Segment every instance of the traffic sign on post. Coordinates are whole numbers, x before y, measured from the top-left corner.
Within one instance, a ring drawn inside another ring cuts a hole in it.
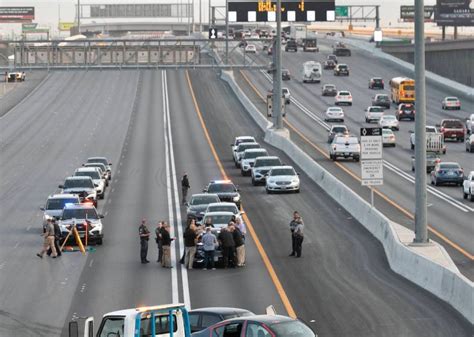
[[[217,39],[218,30],[215,28],[209,28],[209,39]]]
[[[374,160],[361,160],[361,171],[362,185],[383,185],[383,163],[382,159],[376,159]]]
[[[383,146],[382,135],[382,128],[361,128],[360,131],[361,138],[360,142],[361,146],[361,182],[363,186],[369,186],[371,193],[371,205],[374,206],[374,194],[372,186],[379,185],[383,185],[383,167],[382,150]]]

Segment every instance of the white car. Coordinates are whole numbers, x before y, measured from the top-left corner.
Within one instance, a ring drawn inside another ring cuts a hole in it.
[[[245,48],[245,53],[255,53],[257,52],[256,47],[254,44],[247,44]]]
[[[464,199],[469,199],[470,201],[474,201],[474,171],[471,171],[464,181],[463,182],[463,195]]]
[[[257,157],[258,157],[268,156],[268,152],[265,149],[262,148],[258,149],[251,149],[245,150],[241,158],[241,174],[242,176],[246,176],[250,175],[251,168],[252,168],[254,164]]]
[[[229,211],[221,211],[217,212],[211,212],[205,213],[202,220],[202,221],[198,224],[203,225],[209,222],[212,223],[212,231],[215,235],[216,234],[220,233],[221,229],[227,226],[234,216],[234,213]]]
[[[241,215],[245,213],[245,212],[239,210],[235,203],[231,202],[215,202],[217,203],[212,203],[208,204],[207,208],[204,213],[205,214],[212,212],[232,212],[236,217],[240,217],[241,219]]]
[[[104,199],[105,193],[105,180],[99,169],[94,167],[83,167],[75,170],[74,175],[75,176],[88,177],[92,178],[98,198],[100,199]]]
[[[58,224],[61,231],[61,237],[64,238],[68,235],[74,225],[75,225],[77,229],[82,241],[85,242],[86,230],[86,220],[87,222],[87,239],[89,243],[94,243],[102,246],[103,238],[103,225],[101,219],[104,217],[100,214],[98,214],[96,208],[92,205],[88,203],[84,203],[82,204],[74,204],[66,205],[64,208]],[[69,240],[73,240],[73,235],[69,236]]]
[[[47,201],[44,207],[39,208],[43,211],[43,225],[49,220],[54,219],[58,220],[60,217],[66,204],[77,204],[81,202],[78,196],[73,194],[55,194],[49,196]]]
[[[283,87],[282,90],[282,94],[284,98],[285,102],[285,104],[290,104],[291,100],[291,94],[288,88],[287,87]]]
[[[338,91],[335,97],[335,105],[345,104],[350,105],[352,105],[353,101],[350,91]]]
[[[339,121],[344,122],[344,112],[342,108],[338,107],[330,107],[326,109],[324,121]]]
[[[396,139],[395,135],[392,130],[388,128],[384,128],[383,130],[382,128],[382,142],[383,146],[390,146],[395,147],[396,145]]]
[[[377,106],[369,106],[365,111],[365,119],[366,123],[370,123],[373,121],[378,122],[384,114],[384,108]]]
[[[378,122],[379,127],[384,128],[390,128],[388,129],[399,131],[400,127],[398,119],[395,116],[391,115],[382,115]]]
[[[273,167],[282,165],[281,161],[280,161],[279,157],[275,156],[267,156],[261,157],[256,158],[254,165],[251,170],[252,184],[255,186],[260,183],[265,181],[265,176]]]
[[[329,155],[330,159],[336,161],[338,157],[348,158],[352,158],[354,161],[358,162],[360,159],[360,146],[358,138],[356,136],[344,135],[336,135],[333,141],[330,146]]]
[[[111,180],[112,174],[112,163],[108,161],[106,157],[89,157],[86,163],[101,163],[105,165],[108,175],[108,180]]]
[[[260,144],[256,143],[240,143],[237,147],[233,153],[234,163],[235,161],[235,165],[238,169],[240,167],[241,157],[246,149],[256,149],[261,148]]]
[[[269,194],[273,192],[282,191],[293,191],[298,194],[300,190],[300,180],[298,175],[292,166],[278,166],[272,168],[267,175],[266,180],[266,192]]]
[[[237,148],[239,144],[244,143],[256,143],[256,141],[254,137],[252,136],[237,136],[239,137],[235,137],[234,141],[231,145],[233,154]]]
[[[443,110],[452,109],[460,110],[461,108],[461,104],[460,100],[456,97],[445,97],[442,102],[442,108]]]

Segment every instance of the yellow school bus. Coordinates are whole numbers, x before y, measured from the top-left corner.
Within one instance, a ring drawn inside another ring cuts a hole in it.
[[[397,104],[402,103],[415,103],[415,82],[413,79],[402,77],[396,77],[391,79],[389,83],[391,90],[391,101]]]

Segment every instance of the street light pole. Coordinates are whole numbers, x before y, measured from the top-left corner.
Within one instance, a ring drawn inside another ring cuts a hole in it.
[[[227,66],[229,63],[229,58],[228,60],[229,54],[229,32],[228,34],[229,30],[228,11],[228,0],[226,0],[226,10],[225,21],[226,29],[225,48],[225,62]]]
[[[78,34],[81,34],[80,17],[80,0],[77,0],[77,12],[78,28]]]
[[[281,60],[281,0],[277,0],[276,5],[276,38],[274,51],[275,55],[275,61],[274,65],[275,69],[275,73],[273,84],[273,111],[274,125],[273,123],[275,129],[282,129],[283,127],[281,105],[282,89]]]
[[[419,243],[428,243],[427,220],[427,202],[426,179],[426,134],[425,130],[426,118],[426,100],[425,77],[425,52],[424,29],[424,0],[415,0],[415,88],[416,108],[415,131],[415,195],[416,199],[415,210],[415,237],[414,242]]]

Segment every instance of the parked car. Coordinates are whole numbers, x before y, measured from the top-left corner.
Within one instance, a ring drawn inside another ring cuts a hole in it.
[[[459,164],[455,162],[441,162],[436,165],[434,169],[431,173],[431,184],[437,186],[443,184],[454,184],[459,186],[463,185],[464,178],[464,174],[463,170]]]
[[[231,318],[254,316],[255,314],[245,309],[225,307],[210,307],[208,308],[204,308],[194,309],[189,311],[189,319],[192,333],[204,330],[212,325]]]
[[[365,113],[365,121],[366,123],[370,123],[374,121],[377,122],[379,121],[384,114],[384,110],[382,107],[374,106],[370,106],[366,108]]]
[[[372,106],[378,106],[383,107],[387,109],[389,109],[391,104],[390,97],[386,94],[378,94],[374,96],[372,100]]]

